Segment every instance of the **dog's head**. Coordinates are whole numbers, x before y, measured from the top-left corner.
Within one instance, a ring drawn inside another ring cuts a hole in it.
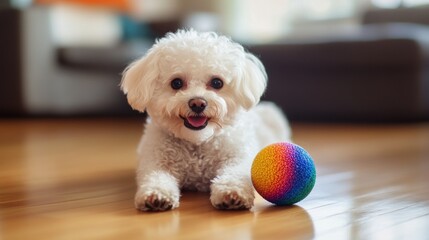
[[[258,102],[266,87],[267,78],[265,70],[261,62],[253,55],[245,51],[241,45],[233,42],[228,38],[211,32],[202,34],[192,30],[180,30],[175,33],[170,33],[160,40],[140,59],[131,64],[124,72],[121,86],[128,99],[130,105],[135,109],[141,111],[147,111],[153,123],[181,138],[198,144],[210,138],[221,131],[223,127],[231,125],[239,112],[250,109]]]

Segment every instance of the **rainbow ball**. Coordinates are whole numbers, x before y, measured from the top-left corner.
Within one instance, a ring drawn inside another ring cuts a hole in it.
[[[257,192],[266,200],[277,205],[292,205],[302,200],[310,193],[314,186],[316,177],[316,172],[314,163],[310,155],[301,147],[291,143],[282,142],[269,145],[261,150],[256,156],[253,162],[251,170],[251,177],[253,185]]]

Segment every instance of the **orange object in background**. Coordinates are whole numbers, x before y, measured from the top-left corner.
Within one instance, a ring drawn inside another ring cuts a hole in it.
[[[115,10],[124,11],[129,11],[131,8],[131,4],[129,0],[36,0],[35,3],[38,4],[54,4],[61,3],[76,4],[89,6],[100,7],[110,8]]]

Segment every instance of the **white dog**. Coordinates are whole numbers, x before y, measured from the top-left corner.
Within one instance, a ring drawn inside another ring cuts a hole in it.
[[[249,209],[253,206],[254,192],[250,177],[250,170],[252,161],[257,152],[270,143],[288,140],[290,130],[287,121],[278,108],[271,103],[262,103],[255,107],[266,87],[267,77],[262,63],[253,55],[245,51],[242,46],[226,37],[211,33],[199,33],[193,30],[180,30],[157,41],[144,57],[134,62],[125,70],[121,86],[133,108],[140,111],[146,111],[150,117],[145,127],[144,134],[138,147],[139,165],[137,172],[138,190],[135,197],[135,207],[143,211],[162,211],[179,207],[180,189],[211,192],[210,200],[214,207],[220,209]]]

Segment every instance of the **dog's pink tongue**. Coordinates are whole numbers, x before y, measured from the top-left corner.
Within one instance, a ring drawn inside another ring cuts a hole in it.
[[[193,117],[188,117],[187,120],[189,123],[190,124],[194,127],[199,127],[203,126],[206,122],[207,121],[207,117],[204,117],[197,116]]]

